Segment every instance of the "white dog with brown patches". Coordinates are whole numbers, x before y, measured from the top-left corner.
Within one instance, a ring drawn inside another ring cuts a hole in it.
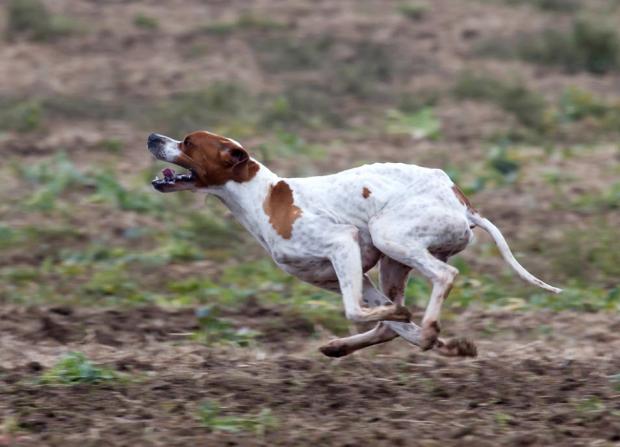
[[[236,141],[204,131],[190,133],[182,142],[155,133],[148,136],[148,149],[157,159],[176,164],[189,170],[187,174],[176,175],[172,169],[164,169],[164,178],[151,182],[155,189],[162,192],[189,190],[204,191],[218,196],[240,222],[269,253],[280,268],[304,281],[342,295],[346,318],[360,322],[378,321],[375,328],[365,333],[334,340],[319,349],[326,355],[338,358],[365,347],[391,340],[399,336],[425,350],[433,348],[445,356],[476,356],[476,345],[465,339],[442,340],[438,337],[440,309],[459,271],[445,262],[449,257],[463,250],[472,238],[472,228],[477,226],[488,232],[497,244],[504,259],[524,280],[554,293],[562,291],[536,278],[516,261],[500,231],[472,207],[466,197],[443,171],[405,164],[389,163],[366,165],[331,175],[306,178],[281,178],[257,161]],[[411,316],[404,304],[404,291],[411,268],[415,269],[432,283],[432,292],[420,327],[410,321]],[[379,263],[381,292],[372,283],[366,273]]]

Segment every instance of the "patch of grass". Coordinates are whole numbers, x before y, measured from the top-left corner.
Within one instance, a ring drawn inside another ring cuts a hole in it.
[[[58,153],[55,157],[31,165],[27,164],[15,164],[14,168],[20,177],[29,183],[37,186],[25,203],[27,208],[45,211],[54,210],[57,201],[65,191],[82,187],[85,193],[85,188],[94,189],[94,194],[91,194],[89,200],[96,202],[108,202],[123,210],[143,213],[160,211],[161,197],[156,195],[134,190],[129,190],[120,183],[114,173],[109,170],[98,170],[84,172],[77,168],[65,153]]]
[[[40,102],[36,100],[22,100],[0,99],[0,130],[10,130],[25,133],[35,131],[42,127],[44,113],[43,108]]]
[[[619,392],[620,392],[620,373],[619,373],[609,376],[610,380],[613,385],[615,390]]]
[[[147,30],[155,30],[159,28],[159,23],[158,19],[147,15],[142,13],[138,13],[133,19],[133,23],[136,27],[141,28]]]
[[[308,37],[303,39],[292,37],[285,38],[279,36],[268,36],[253,40],[249,42],[257,53],[259,60],[264,70],[277,73],[286,72],[296,72],[312,70],[323,67],[328,58],[329,52],[335,43],[334,38],[330,36]]]
[[[112,138],[108,139],[103,139],[97,143],[97,147],[107,152],[115,154],[120,154],[125,144],[120,140]]]
[[[580,9],[582,5],[580,0],[505,0],[507,4],[516,5],[531,5],[544,11],[570,13],[575,12]]]
[[[357,42],[351,45],[351,55],[345,60],[331,60],[327,59],[323,61],[329,82],[327,86],[335,93],[362,99],[382,98],[387,95],[389,83],[394,80],[402,69],[403,62],[395,53],[395,49],[386,44],[369,41]]]
[[[562,123],[569,123],[587,120],[598,132],[605,131],[611,132],[617,134],[620,130],[620,103],[607,101],[597,97],[590,92],[574,87],[565,90],[560,100],[558,107],[558,120]]]
[[[406,114],[410,114],[418,112],[424,109],[435,107],[440,97],[440,92],[433,90],[419,90],[421,91],[409,92],[403,92],[399,95],[398,104],[398,110]]]
[[[46,115],[54,116],[58,116],[69,119],[77,119],[108,120],[121,119],[142,113],[141,107],[145,106],[141,104],[133,104],[129,106],[120,102],[107,101],[96,98],[76,96],[55,95],[57,96],[44,97],[38,99]],[[135,107],[139,110],[128,110],[132,107]]]
[[[215,82],[203,90],[180,93],[162,101],[145,112],[145,122],[148,121],[150,127],[159,129],[162,133],[181,136],[197,129],[208,128],[212,129],[229,120],[241,121],[249,119],[248,114],[254,107],[252,98],[243,86],[235,83],[223,82]]]
[[[431,107],[423,108],[416,112],[407,114],[394,109],[388,110],[387,115],[387,121],[386,130],[388,134],[406,134],[417,140],[422,139],[428,139],[435,140],[440,138],[441,134],[441,123],[434,113]]]
[[[151,193],[147,193],[142,191],[130,190],[121,184],[114,173],[109,170],[104,170],[92,173],[96,193],[90,197],[92,201],[103,201],[111,203],[121,210],[130,211],[135,211],[141,213],[153,212],[158,213],[161,209],[161,197]]]
[[[601,193],[590,194],[592,193],[583,194],[571,203],[571,207],[578,210],[595,214],[620,209],[620,181],[613,184],[606,190]]]
[[[261,145],[256,149],[260,154],[263,161],[267,163],[275,159],[283,157],[287,158],[291,157],[315,160],[325,157],[325,150],[320,146],[308,143],[296,134],[282,131],[275,131],[275,139],[267,143]],[[300,171],[295,174],[300,174]]]
[[[43,373],[40,379],[40,383],[47,384],[74,385],[81,384],[94,384],[118,380],[120,378],[119,374],[112,370],[105,368],[95,366],[92,362],[88,360],[84,354],[77,352],[70,352],[64,356],[51,368]]]
[[[196,339],[206,344],[224,343],[231,344],[241,347],[247,347],[254,343],[256,337],[261,333],[243,327],[238,329],[230,322],[218,316],[217,308],[212,306],[206,306],[196,310],[196,316],[198,320],[200,328],[194,335]]]
[[[586,284],[594,282],[607,283],[611,286],[617,285],[617,280],[620,276],[620,250],[614,250],[609,248],[617,246],[617,228],[609,224],[603,219],[597,219],[586,229],[570,229],[563,236],[562,241],[553,243],[547,242],[546,250],[556,269],[567,277],[582,284]]]
[[[260,126],[276,129],[293,129],[303,127],[309,127],[319,129],[328,126],[332,128],[343,128],[347,120],[340,111],[340,105],[337,99],[319,86],[291,83],[279,96],[266,98],[261,101],[263,103],[260,120]]]
[[[600,21],[580,19],[574,22],[570,31],[565,33],[549,30],[537,39],[531,39],[524,42],[519,50],[522,57],[527,60],[541,64],[563,66],[568,72],[574,72],[584,70],[599,74],[619,69],[620,65],[620,42],[616,30]]]
[[[182,223],[173,225],[169,233],[175,240],[184,241],[197,245],[200,248],[208,249],[219,248],[231,248],[237,246],[240,242],[245,240],[245,231],[240,225],[235,222],[228,222],[219,217],[216,210],[209,206],[198,212],[184,212]]]
[[[539,34],[518,36],[516,41],[504,41],[496,39],[483,43],[477,51],[481,54],[495,57],[510,58],[520,58],[533,63],[544,65],[558,66],[570,73],[585,71],[597,74],[602,74],[620,69],[620,40],[615,26],[606,22],[602,19],[586,18],[582,17],[574,20],[569,30],[549,29]]]
[[[514,116],[522,125],[538,132],[544,132],[549,126],[549,120],[545,113],[547,106],[542,96],[529,90],[522,82],[506,82],[484,76],[464,73],[453,88],[453,94],[460,99],[469,99],[490,102],[495,104]]]
[[[232,415],[228,416],[222,415],[222,410],[219,404],[213,401],[208,401],[203,403],[199,410],[199,418],[203,425],[211,430],[232,433],[247,432],[251,432],[258,436],[262,436],[269,431],[277,428],[278,422],[269,409],[263,409],[256,414],[248,414],[237,416]]]
[[[405,2],[398,5],[398,10],[402,15],[411,20],[416,21],[421,20],[427,14],[428,10],[428,5],[416,2]]]
[[[17,164],[14,166],[20,176],[29,183],[38,186],[25,202],[27,208],[39,210],[50,210],[54,209],[57,197],[70,187],[87,185],[89,182],[86,176],[84,176],[64,153],[60,153],[51,159],[45,160],[35,164]]]
[[[45,5],[41,0],[9,0],[7,7],[7,36],[10,40],[16,36],[24,36],[30,39],[38,41],[47,41],[76,32],[78,28],[74,22],[66,17],[53,15],[49,11]]]
[[[285,29],[289,27],[287,23],[274,20],[268,17],[264,17],[252,12],[248,12],[240,15],[237,19],[229,21],[214,22],[203,26],[199,29],[207,34],[224,36],[241,31],[269,31]]]

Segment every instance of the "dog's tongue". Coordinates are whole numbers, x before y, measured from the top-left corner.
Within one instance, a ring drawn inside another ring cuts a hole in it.
[[[169,168],[166,168],[162,170],[162,173],[166,179],[173,178],[175,174],[175,172],[173,169]]]

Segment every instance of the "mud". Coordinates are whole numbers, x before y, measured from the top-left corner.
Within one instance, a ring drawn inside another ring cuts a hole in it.
[[[302,330],[286,332],[286,341],[271,334],[249,348],[199,344],[191,335],[197,328],[193,309],[165,310],[157,307],[105,310],[76,309],[67,307],[25,309],[5,306],[1,309],[0,420],[13,419],[18,428],[0,438],[0,445],[180,445],[351,445],[407,446],[428,445],[504,445],[618,445],[620,441],[620,392],[611,377],[620,370],[620,319],[617,315],[558,313],[519,314],[471,311],[445,322],[446,331],[476,338],[480,355],[475,359],[448,359],[420,351],[399,340],[336,360],[322,356],[317,350],[327,336]],[[67,387],[38,384],[37,379],[64,351],[82,351],[91,359],[125,374],[129,379],[109,384]],[[219,402],[225,415],[255,414],[268,407],[278,423],[265,434],[216,432],[202,425],[198,417],[199,406],[207,400]],[[254,314],[227,315],[231,322],[257,330],[273,326],[276,310],[253,306]]]

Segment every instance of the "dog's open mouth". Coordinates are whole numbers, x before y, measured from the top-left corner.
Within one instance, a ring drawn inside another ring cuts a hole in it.
[[[183,173],[177,174],[173,168],[166,168],[162,170],[163,179],[157,176],[152,181],[152,186],[156,189],[164,192],[174,186],[188,186],[196,181],[196,174],[191,169]]]

